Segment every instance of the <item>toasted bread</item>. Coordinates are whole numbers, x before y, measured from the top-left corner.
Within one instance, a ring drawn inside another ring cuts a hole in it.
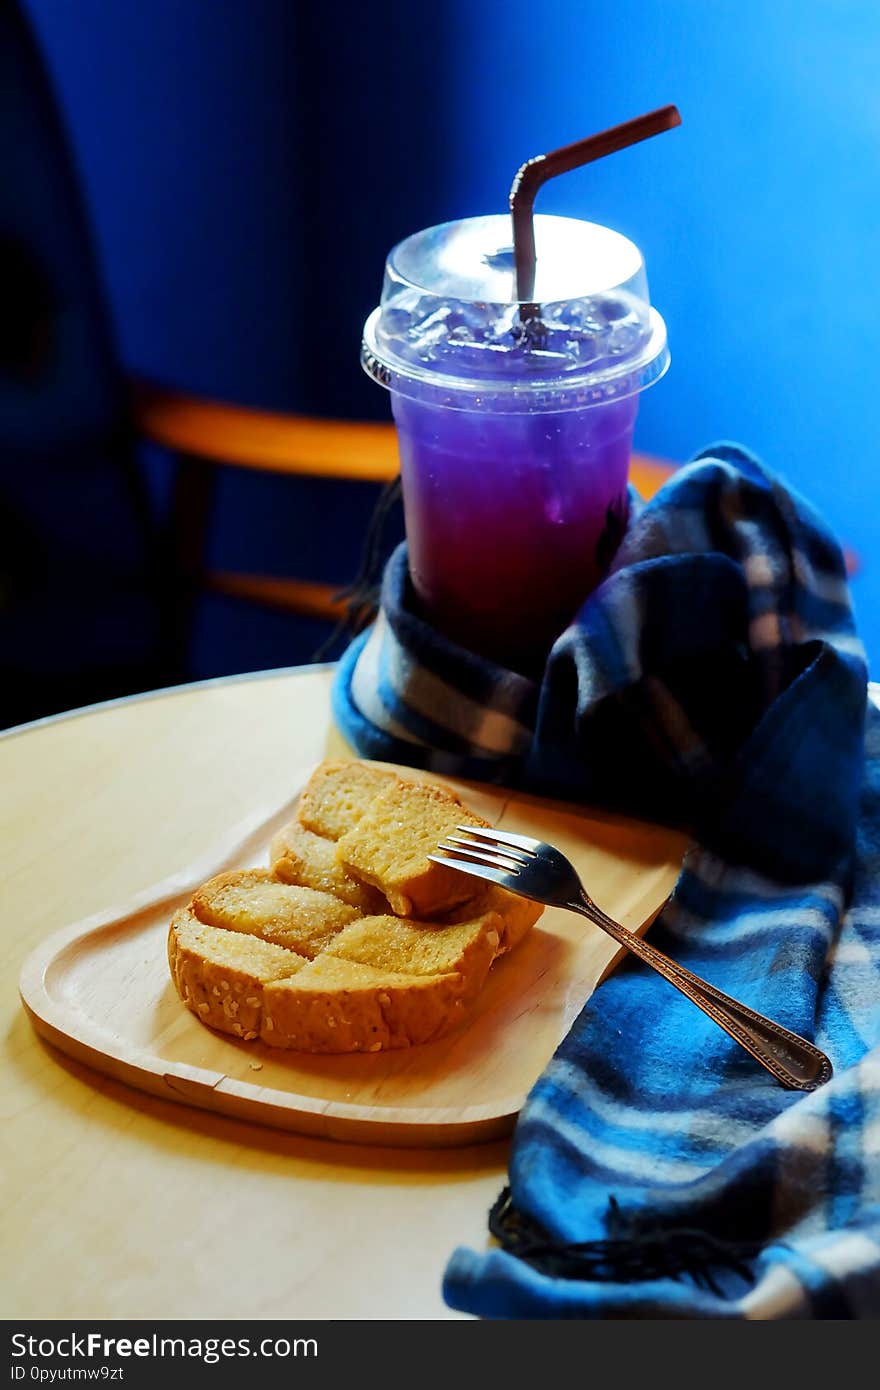
[[[167,945],[172,977],[184,1003],[206,1024],[243,1040],[320,1053],[373,1052],[419,1044],[441,1036],[462,1022],[484,984],[495,957],[512,948],[540,915],[541,907],[427,858],[458,824],[486,826],[451,790],[432,783],[410,783],[362,763],[337,761],[321,764],[303,795],[298,819],[278,834],[271,845],[272,868],[221,873],[197,890],[189,906],[173,916]]]
[[[197,891],[192,900],[192,911],[200,921],[216,927],[256,936],[310,958],[316,956],[335,934],[359,916],[358,910],[329,893],[282,882],[267,869],[221,873]]]
[[[544,905],[535,901],[510,892],[494,884],[484,884],[474,897],[450,912],[444,919],[449,922],[462,922],[488,912],[497,913],[501,922],[498,954],[503,955],[514,949],[527,934],[543,913]],[[474,879],[472,883],[477,884],[480,880]]]
[[[261,1037],[268,1044],[316,1052],[375,1052],[425,1043],[445,1034],[464,1019],[467,1002],[462,976],[456,973],[441,975],[415,975],[396,973],[322,953],[320,957],[288,980],[279,980],[266,988]]]
[[[487,913],[476,919],[453,925],[415,921],[389,916],[377,916],[360,919],[334,937],[326,949],[326,954],[389,971],[416,975],[461,974],[469,997],[480,990],[498,950],[502,921],[496,913]]]
[[[315,771],[300,798],[297,813],[300,823],[313,833],[332,840],[338,840],[355,826],[381,790],[396,780],[393,774],[363,762],[347,760],[324,760]]]
[[[432,862],[428,856],[436,851],[440,842],[461,824],[485,827],[488,823],[465,807],[453,791],[435,784],[409,783],[396,778],[378,794],[356,824],[338,841],[337,850],[340,861],[351,874],[378,887],[388,900],[395,914],[407,917],[437,916],[474,895],[473,881],[464,873]]]
[[[336,843],[307,829],[297,821],[293,821],[276,835],[270,846],[270,862],[273,874],[285,882],[332,894],[367,915],[380,914],[387,910],[388,904],[379,890],[356,879],[343,867],[336,855]]]
[[[177,912],[172,920],[168,938],[168,954],[172,977],[183,1002],[203,1022],[216,1029],[247,1040],[258,1037],[262,1024],[263,986],[293,975],[308,963],[306,959],[285,948],[248,936],[214,927],[201,922],[189,907]]]

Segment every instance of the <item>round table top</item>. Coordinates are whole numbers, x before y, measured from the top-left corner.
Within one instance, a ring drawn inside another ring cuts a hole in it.
[[[451,1318],[440,1293],[444,1265],[456,1244],[485,1248],[487,1212],[505,1181],[507,1142],[447,1150],[393,1150],[316,1140],[253,1125],[144,1095],[74,1062],[37,1038],[18,1000],[17,983],[23,958],[49,933],[149,887],[240,822],[255,799],[280,803],[311,765],[342,747],[329,711],[330,669],[303,668],[190,686],[83,710],[14,730],[0,737],[0,822],[4,857],[5,929],[2,934],[4,1035],[3,1087],[6,1254],[14,1259],[15,1278],[6,1282],[6,1318]]]

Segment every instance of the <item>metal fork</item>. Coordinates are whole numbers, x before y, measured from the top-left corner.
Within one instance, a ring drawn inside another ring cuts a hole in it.
[[[810,1092],[830,1079],[833,1068],[828,1058],[812,1044],[713,987],[613,920],[592,901],[571,862],[554,846],[523,835],[459,825],[459,835],[451,835],[439,847],[439,853],[428,857],[433,861],[495,883],[514,893],[584,915],[626,949],[657,971],[719,1025],[787,1088]]]

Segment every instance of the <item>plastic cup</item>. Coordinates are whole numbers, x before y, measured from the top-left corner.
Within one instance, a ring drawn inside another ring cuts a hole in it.
[[[461,645],[515,669],[532,672],[602,578],[627,525],[628,471],[639,393],[663,375],[669,363],[664,322],[650,303],[643,259],[636,245],[611,229],[571,219],[538,215],[534,221],[538,257],[533,306],[516,301],[509,217],[491,216],[452,222],[417,233],[394,247],[387,260],[381,302],[365,324],[361,363],[373,378],[389,389],[399,442],[409,566],[416,593],[433,625]]]

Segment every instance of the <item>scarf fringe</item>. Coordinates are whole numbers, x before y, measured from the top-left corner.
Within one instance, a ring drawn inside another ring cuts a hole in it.
[[[489,1230],[504,1250],[550,1278],[604,1282],[632,1283],[669,1278],[678,1280],[689,1278],[695,1286],[721,1295],[716,1276],[724,1270],[751,1284],[753,1277],[750,1261],[760,1252],[761,1242],[726,1242],[706,1231],[692,1228],[645,1227],[625,1218],[615,1197],[610,1195],[606,1219],[609,1235],[604,1241],[568,1242],[555,1240],[540,1224],[515,1208],[509,1186],[504,1188],[489,1213]]]

